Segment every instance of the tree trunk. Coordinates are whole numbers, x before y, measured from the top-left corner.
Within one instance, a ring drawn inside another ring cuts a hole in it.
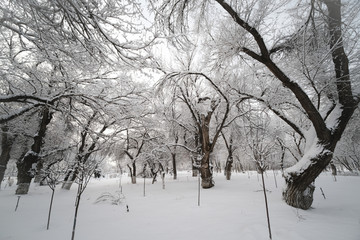
[[[212,170],[210,166],[210,152],[206,152],[208,153],[205,153],[201,161],[201,169],[200,167],[201,179],[202,179],[201,184],[202,188],[206,189],[209,188],[213,187],[215,184],[214,185]]]
[[[177,173],[176,158],[176,153],[171,153],[172,157],[172,161],[173,173],[173,179],[176,180],[177,178]]]
[[[287,182],[287,186],[285,191],[283,193],[283,197],[286,203],[291,206],[302,209],[306,210],[310,208],[312,204],[313,200],[313,193],[316,187],[312,184],[305,186],[305,184],[301,184],[298,182],[294,183],[296,182],[291,183]]]
[[[45,178],[44,180],[44,175],[43,166],[44,168],[43,160],[39,160],[41,161],[38,161],[36,168],[36,174],[34,178],[34,183],[39,183],[40,186],[46,185],[45,181],[44,183]]]
[[[70,170],[67,174],[64,180],[62,187],[62,189],[69,190],[76,179],[77,176],[79,172],[78,169],[78,167],[74,167],[76,168]]]
[[[232,165],[233,161],[232,156],[230,156],[227,161],[225,167],[225,172],[226,180],[230,180],[231,178]]]
[[[29,189],[30,183],[32,179],[34,176],[34,171],[36,163],[38,160],[38,154],[31,151],[30,151],[28,152],[27,152],[23,159],[17,162],[18,175],[17,176],[17,185],[16,194],[27,194]]]
[[[48,107],[44,107],[42,111],[42,116],[38,131],[35,135],[33,139],[34,141],[31,147],[31,150],[27,152],[23,158],[17,162],[18,174],[18,186],[15,194],[27,194],[29,189],[30,183],[35,174],[36,169],[36,165],[39,160],[39,156],[45,135],[47,126],[50,122],[52,118],[52,114]]]
[[[324,148],[315,153],[315,151],[311,157],[310,155],[305,153],[304,157],[296,164],[292,167],[285,170],[284,175],[286,183],[286,187],[283,193],[283,199],[288,205],[306,210],[310,208],[312,204],[313,200],[313,193],[315,189],[314,182],[315,180],[326,167],[332,159],[332,151],[328,149]]]
[[[193,154],[191,158],[192,162],[192,177],[197,177],[199,173],[199,167],[201,166],[197,166],[201,164],[199,162],[198,164],[197,158],[197,154]]]
[[[317,134],[319,141],[315,143],[318,150],[318,154],[305,153],[304,157],[294,166],[284,171],[287,186],[283,193],[284,200],[290,205],[296,207],[304,209],[310,208],[313,198],[314,187],[313,183],[318,175],[327,167],[331,160],[337,143],[340,139],[351,117],[359,102],[359,99],[355,99],[352,94],[348,59],[343,46],[342,32],[341,28],[342,23],[341,16],[341,0],[323,0],[328,9],[328,23],[330,39],[330,45],[336,78],[337,91],[339,99],[338,110],[335,114],[339,115],[335,124],[325,131],[323,131],[320,125],[326,125],[326,121],[322,119],[322,124],[316,124],[313,120],[313,125]],[[311,114],[310,110],[305,108],[307,112]]]
[[[336,167],[333,162],[330,162],[330,166],[332,171],[332,175],[335,176],[337,175],[337,171]]]
[[[8,127],[5,125],[1,127],[2,132],[1,147],[2,151],[0,157],[0,186],[2,182],[3,181],[7,164],[10,158],[10,153],[13,145],[14,139],[14,138],[9,135],[8,132]]]
[[[129,169],[131,179],[131,183],[134,184],[136,184],[136,167],[135,163],[131,164],[133,165],[133,168],[131,168],[129,164],[127,165]]]
[[[136,165],[135,160],[132,164],[132,175],[131,180],[132,184],[136,184]]]

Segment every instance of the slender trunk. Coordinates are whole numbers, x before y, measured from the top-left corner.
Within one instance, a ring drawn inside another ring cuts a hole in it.
[[[171,153],[172,157],[172,161],[173,173],[173,179],[176,180],[177,178],[177,173],[176,158],[176,153]]]
[[[162,188],[165,189],[165,172],[163,172],[161,173],[162,183]]]
[[[233,161],[232,153],[229,152],[230,156],[229,154],[225,167],[225,172],[226,180],[230,180],[231,178],[232,167]]]
[[[136,177],[135,173],[136,175],[136,170],[132,170],[134,169],[128,164],[127,166],[128,166],[131,179],[131,183],[134,184],[136,184]],[[134,167],[134,164],[133,165]]]
[[[270,222],[269,212],[268,205],[266,190],[264,178],[264,172],[262,169],[261,172],[262,181],[264,197],[266,209],[267,220],[269,235],[269,239],[271,240],[272,238]]]
[[[2,151],[0,155],[0,186],[4,178],[6,167],[10,158],[10,153],[13,145],[14,139],[14,138],[9,135],[8,132],[9,128],[5,125],[1,127],[2,132],[1,147]]]
[[[49,228],[50,220],[52,207],[54,195],[55,189],[52,189],[52,193],[51,198],[49,209],[48,217],[47,226],[47,231]]]
[[[78,211],[80,203],[81,197],[81,184],[79,184],[78,194],[77,195],[75,207],[75,211],[73,223],[72,234],[71,240],[74,240],[75,238],[76,225],[77,221]]]
[[[131,180],[132,184],[136,184],[136,165],[135,161],[133,161],[132,166],[132,176]]]
[[[34,137],[34,141],[31,147],[31,151],[30,149],[21,160],[17,162],[18,174],[18,186],[16,190],[16,194],[27,194],[29,189],[30,183],[35,174],[36,169],[36,165],[39,160],[39,153],[40,153],[44,138],[46,133],[46,129],[52,118],[52,114],[48,108],[44,107],[42,112],[42,116],[38,131]]]

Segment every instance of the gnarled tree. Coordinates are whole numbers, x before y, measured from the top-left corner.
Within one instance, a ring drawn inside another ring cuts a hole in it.
[[[270,75],[282,85],[278,87],[284,89],[286,96],[291,96],[297,100],[296,104],[288,105],[288,109],[294,110],[299,109],[298,114],[306,116],[310,127],[304,130],[296,124],[296,118],[292,118],[270,104],[274,113],[282,119],[300,135],[306,138],[306,146],[303,158],[292,167],[285,170],[286,187],[283,193],[284,200],[290,205],[299,208],[308,209],[313,201],[314,181],[330,162],[337,143],[340,139],[354,111],[359,103],[359,96],[355,96],[352,89],[352,84],[357,76],[351,74],[351,64],[355,67],[358,61],[349,62],[349,55],[358,52],[358,34],[349,27],[344,31],[344,19],[349,25],[358,23],[352,20],[358,16],[359,3],[349,2],[342,4],[340,0],[312,0],[301,5],[301,13],[308,12],[308,18],[304,14],[300,14],[301,27],[289,36],[276,39],[276,34],[268,27],[274,18],[264,18],[276,10],[283,14],[282,19],[286,19],[286,5],[279,6],[275,10],[276,2],[256,1],[227,1],[223,0],[207,1],[171,0],[158,6],[163,13],[161,17],[165,26],[170,28],[169,34],[175,31],[187,31],[191,30],[195,21],[187,21],[191,16],[195,16],[204,27],[209,27],[206,23],[214,19],[213,25],[219,26],[216,33],[209,31],[218,55],[218,60],[214,62],[219,66],[229,65],[236,69],[236,61],[240,72],[243,65],[237,60],[239,56],[247,61],[263,67],[265,75]],[[292,59],[297,59],[302,65],[296,66],[303,74],[302,78],[294,74],[294,66],[286,66]],[[353,49],[345,49],[347,41],[352,44]],[[309,62],[309,57],[311,53],[319,54],[313,58]],[[349,11],[341,10],[342,6],[346,7]],[[228,24],[215,25],[224,21]],[[329,40],[320,43],[321,38]],[[272,27],[280,29],[275,23]],[[287,34],[294,30],[287,29]],[[342,17],[346,12],[347,19]],[[297,50],[298,55],[292,54]],[[332,69],[329,67],[332,61]],[[328,49],[324,47],[327,43]]]

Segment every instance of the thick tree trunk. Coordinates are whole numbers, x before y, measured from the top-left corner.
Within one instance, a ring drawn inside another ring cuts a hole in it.
[[[354,98],[352,93],[349,68],[348,63],[349,62],[343,46],[342,32],[341,28],[342,23],[341,16],[341,0],[323,0],[328,9],[328,23],[330,39],[330,45],[336,78],[337,91],[339,100],[338,106],[333,109],[334,114],[338,115],[336,123],[324,131],[321,125],[326,125],[326,120],[320,119],[324,121],[319,125],[313,120],[312,121],[319,140],[316,147],[320,149],[317,154],[310,155],[305,153],[303,157],[295,166],[285,170],[285,174],[287,186],[283,194],[285,200],[289,205],[303,209],[307,209],[311,206],[314,188],[313,183],[315,179],[328,165],[332,158],[333,152],[351,117],[360,100]],[[305,108],[308,113],[312,114],[310,110]]]
[[[310,208],[312,204],[313,200],[313,195],[315,188],[314,181],[326,167],[330,162],[332,158],[332,149],[320,148],[317,152],[313,151],[311,156],[305,153],[304,157],[296,164],[292,167],[285,170],[284,175],[286,183],[286,187],[283,193],[283,199],[288,205],[306,210]],[[319,144],[316,146],[320,146]]]
[[[304,185],[297,182],[288,182],[285,190],[283,193],[283,197],[286,203],[291,206],[302,209],[306,210],[310,208],[312,204],[313,200],[313,195],[315,188],[316,187],[312,184],[305,186]]]
[[[29,189],[30,183],[35,174],[36,169],[36,165],[39,159],[39,155],[43,142],[46,132],[47,125],[49,124],[52,118],[52,114],[48,108],[44,107],[42,112],[42,116],[38,131],[35,135],[33,139],[34,141],[31,147],[31,150],[27,152],[23,158],[17,162],[18,174],[18,186],[15,194],[27,194]]]
[[[205,153],[201,161],[201,166],[200,170],[201,176],[201,184],[202,188],[206,189],[215,186],[213,179],[213,175],[212,170],[210,166],[210,152],[206,152],[208,153]]]
[[[36,174],[34,178],[34,183],[39,183],[40,186],[46,185],[44,177],[44,173],[43,168],[44,167],[43,160],[39,160],[41,161],[38,161],[36,168]]]
[[[13,144],[14,138],[8,134],[8,127],[6,126],[2,126],[1,128],[2,132],[1,147],[2,151],[0,155],[0,185],[4,178],[6,167],[10,158],[10,154]]]

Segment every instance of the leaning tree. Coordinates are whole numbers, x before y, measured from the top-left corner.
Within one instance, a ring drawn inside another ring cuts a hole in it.
[[[154,0],[154,6],[158,8],[160,22],[169,35],[174,37],[179,36],[178,41],[186,41],[184,33],[179,35],[175,33],[198,30],[202,28],[206,29],[213,40],[214,52],[218,50],[217,58],[214,62],[219,66],[231,65],[240,71],[243,65],[240,61],[245,60],[249,65],[264,66],[263,74],[272,76],[279,83],[278,88],[284,89],[285,96],[291,96],[296,99],[295,103],[288,104],[287,109],[294,111],[298,110],[296,114],[288,115],[284,113],[285,109],[277,109],[270,101],[262,101],[278,116],[288,124],[298,134],[306,139],[306,145],[304,154],[300,161],[284,171],[286,187],[282,195],[287,204],[298,208],[307,209],[312,205],[315,180],[331,161],[336,145],[340,139],[360,99],[353,90],[352,84],[357,80],[355,69],[360,62],[354,58],[359,52],[357,31],[359,2],[355,1],[342,2],[338,0],[313,0],[301,3],[295,8],[291,7],[291,2],[284,3],[261,1],[227,1],[223,0],[207,1],[171,0],[164,3]],[[296,122],[298,115],[306,116],[308,123],[307,128],[301,128]],[[290,17],[286,12],[291,10],[296,11],[290,14],[299,16],[290,28],[285,24]],[[268,93],[264,92],[256,99],[264,99]],[[199,23],[199,28],[194,28],[195,23]]]

